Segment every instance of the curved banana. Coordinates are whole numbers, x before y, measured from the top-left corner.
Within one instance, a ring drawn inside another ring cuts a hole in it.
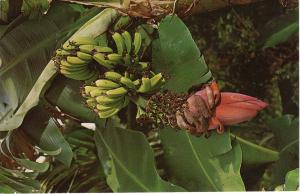
[[[114,53],[110,54],[108,54],[107,57],[109,61],[116,63],[121,63],[123,58],[121,55]]]
[[[114,63],[110,62],[109,60],[105,60],[105,55],[101,53],[97,53],[93,55],[93,59],[99,63],[101,65],[107,68],[107,69],[111,69],[114,68]]]
[[[119,81],[122,77],[122,75],[116,72],[110,71],[104,73],[105,78],[109,79],[110,80],[119,82]]]
[[[57,49],[56,51],[56,55],[63,56],[67,56],[73,54],[69,51],[68,51],[61,49]]]
[[[84,86],[83,89],[84,93],[90,95],[90,92],[95,89],[97,89],[97,87],[93,86],[86,85],[88,86]]]
[[[94,72],[90,70],[87,68],[85,69],[84,69],[80,71],[72,72],[62,69],[60,71],[63,75],[69,78],[76,80],[84,80],[88,79],[95,74],[94,73]]]
[[[87,63],[83,64],[78,64],[80,65],[76,64],[72,64],[68,62],[65,60],[61,60],[60,63],[60,67],[67,67],[77,69],[75,68],[87,67]]]
[[[120,83],[121,83],[127,87],[131,89],[135,89],[135,85],[131,79],[125,77],[121,77],[120,79]]]
[[[115,98],[109,97],[105,95],[101,96],[96,97],[97,104],[98,103],[102,105],[108,105],[113,104],[121,100],[122,98],[123,100],[123,96]]]
[[[150,91],[151,87],[151,82],[149,78],[144,78],[144,76],[142,79],[142,83],[137,91],[141,93],[146,93]]]
[[[89,37],[75,37],[71,42],[78,46],[81,45],[97,45],[97,42],[93,39],[95,38]]]
[[[94,45],[80,45],[79,48],[80,51],[83,52],[87,53],[88,54],[92,54],[93,52],[94,50],[95,52],[95,47],[97,46]]]
[[[112,37],[115,43],[117,48],[117,52],[118,54],[123,56],[124,48],[125,46],[123,38],[118,32],[117,32],[113,34]]]
[[[139,52],[141,47],[142,42],[142,38],[140,33],[139,32],[135,32],[134,39],[134,54],[137,55],[138,55]]]
[[[100,46],[96,46],[95,49],[97,52],[104,53],[113,53],[113,51],[110,47]]]
[[[97,102],[96,102],[95,98],[90,98],[86,100],[86,102],[88,106],[93,108],[97,106]]]
[[[118,113],[120,109],[114,108],[104,111],[99,111],[98,115],[99,115],[100,118],[108,118]]]
[[[87,64],[87,61],[85,61],[81,59],[78,57],[72,56],[68,56],[67,58],[67,62],[72,64],[79,65]]]
[[[101,89],[99,88],[95,88],[97,89],[92,89],[94,90],[90,91],[90,95],[91,97],[95,97],[100,96],[106,94],[106,90]]]
[[[120,87],[120,86],[119,84],[109,80],[104,79],[100,79],[95,82],[96,86],[101,88],[102,89],[114,89]]]
[[[63,49],[68,51],[73,50],[77,47],[76,46],[71,44],[69,43],[71,42],[68,42],[64,43],[62,47],[63,47]]]
[[[163,78],[162,74],[160,73],[158,74],[157,74],[150,79],[151,83],[151,88],[153,88],[157,86],[158,84],[159,86],[159,82],[160,84]]]
[[[106,91],[106,95],[109,97],[114,97],[112,98],[116,97],[125,96],[123,95],[127,94],[128,90],[127,89],[123,87],[118,87],[120,88],[113,89]]]
[[[88,61],[92,60],[92,58],[93,60],[92,55],[79,51],[76,53],[78,55],[76,56],[83,60]]]
[[[120,16],[120,19],[119,17],[117,21],[113,26],[113,31],[119,31],[119,30],[124,28],[130,23],[131,19],[129,16]]]
[[[127,53],[128,54],[130,55],[132,47],[132,39],[130,33],[128,31],[124,31],[122,34],[123,39],[126,47]]]

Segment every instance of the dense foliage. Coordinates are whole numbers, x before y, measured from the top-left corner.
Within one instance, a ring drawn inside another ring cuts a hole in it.
[[[104,5],[114,8],[101,8],[103,1],[73,1],[20,1],[12,6],[14,1],[0,1],[0,160],[0,192],[171,192],[194,191],[237,191],[266,190],[292,191],[299,190],[299,125],[298,112],[299,108],[298,45],[298,7],[291,2],[287,4],[267,0],[240,6],[229,6],[219,10],[190,15],[179,10],[167,13],[158,11],[149,13],[135,4],[120,10],[115,10],[118,0]],[[178,129],[174,120],[174,100],[165,97],[173,94],[178,101],[186,101],[186,97],[213,79],[217,80],[220,90],[241,93],[257,97],[268,103],[268,107],[261,112],[251,121],[226,127],[223,134],[211,130],[208,136],[191,134],[188,130]],[[104,96],[123,98],[111,104],[101,104]],[[86,52],[86,47],[80,48],[80,40],[93,47]],[[123,36],[133,40],[121,44],[118,39]],[[68,68],[72,60],[81,66]],[[153,100],[154,93],[163,99]]]

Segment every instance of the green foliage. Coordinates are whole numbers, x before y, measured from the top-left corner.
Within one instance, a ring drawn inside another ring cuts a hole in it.
[[[285,42],[291,38],[289,37],[295,36],[293,35],[298,34],[299,23],[298,18],[298,9],[296,9],[285,14],[277,17],[272,20],[268,23],[266,25],[262,30],[262,38],[263,48],[273,47],[283,42]]]
[[[161,179],[158,174],[154,164],[153,153],[144,135],[140,132],[119,128],[108,123],[105,128],[98,125],[95,134],[95,141],[97,146],[99,157],[104,167],[107,178],[107,183],[114,192],[176,192],[185,191],[180,186],[176,186]]]
[[[284,116],[271,120],[269,123],[270,128],[274,131],[275,136],[277,140],[278,149],[280,150],[280,157],[278,161],[274,164],[272,176],[272,183],[275,185],[284,184],[284,178],[286,173],[291,170],[298,167],[299,163],[299,119],[291,115],[284,115]]]
[[[165,86],[165,88],[178,92],[186,92],[191,86],[196,85],[207,82],[212,77],[211,73],[206,64],[188,29],[180,19],[176,16],[168,16],[160,22],[159,27],[159,37],[153,44],[152,55],[154,66],[154,70],[158,72],[162,72],[170,77]]]
[[[285,185],[284,190],[287,191],[295,191],[299,189],[299,168],[297,168],[295,169],[290,171],[286,174],[285,179]]]
[[[160,136],[165,154],[164,156],[168,172],[176,184],[181,185],[189,191],[241,191],[245,190],[244,185],[239,172],[242,159],[242,155],[240,147],[236,142],[233,142],[232,148],[229,133],[227,132],[221,136],[215,133],[214,133],[207,139],[203,136],[199,138],[182,131],[176,132],[172,129],[163,129],[160,134]]]

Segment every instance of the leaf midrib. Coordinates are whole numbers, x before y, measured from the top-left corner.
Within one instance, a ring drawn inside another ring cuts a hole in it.
[[[138,184],[141,188],[147,192],[151,192],[151,190],[141,182],[138,179],[135,175],[126,168],[114,153],[109,146],[102,135],[101,132],[98,131],[98,133],[101,139],[105,146],[108,150],[114,159],[119,165],[128,175],[132,180]]]
[[[194,156],[197,161],[197,162],[199,165],[205,176],[210,184],[214,189],[215,191],[219,191],[219,190],[212,180],[208,173],[204,167],[198,155],[197,154],[196,149],[195,151],[194,146],[190,138],[187,133],[186,131],[185,134],[185,135],[188,140],[188,142],[190,146]]]

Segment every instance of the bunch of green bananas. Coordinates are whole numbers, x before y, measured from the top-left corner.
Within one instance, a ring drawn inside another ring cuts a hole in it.
[[[60,72],[67,77],[72,79],[79,80],[91,80],[96,79],[98,75],[97,71],[89,67],[89,63],[94,60],[102,66],[108,69],[114,69],[116,65],[120,64],[127,66],[135,65],[141,69],[146,69],[149,65],[148,63],[139,61],[139,56],[141,51],[142,43],[142,38],[140,32],[135,32],[133,41],[129,31],[125,31],[121,34],[117,32],[112,35],[115,45],[117,50],[116,53],[110,47],[104,46],[100,46],[94,38],[88,37],[77,37],[70,41],[63,44],[62,48],[56,51],[56,56],[58,59],[60,66]]]
[[[100,118],[107,118],[112,116],[116,114],[123,108],[127,106],[129,102],[129,96],[137,95],[139,93],[143,94],[148,94],[153,92],[160,88],[164,82],[164,79],[161,73],[155,75],[151,78],[143,78],[132,81],[128,76],[124,76],[119,73],[113,71],[109,71],[104,74],[103,79],[99,79],[92,85],[85,85],[83,91],[83,95],[86,99],[86,103],[89,107],[97,112]]]

